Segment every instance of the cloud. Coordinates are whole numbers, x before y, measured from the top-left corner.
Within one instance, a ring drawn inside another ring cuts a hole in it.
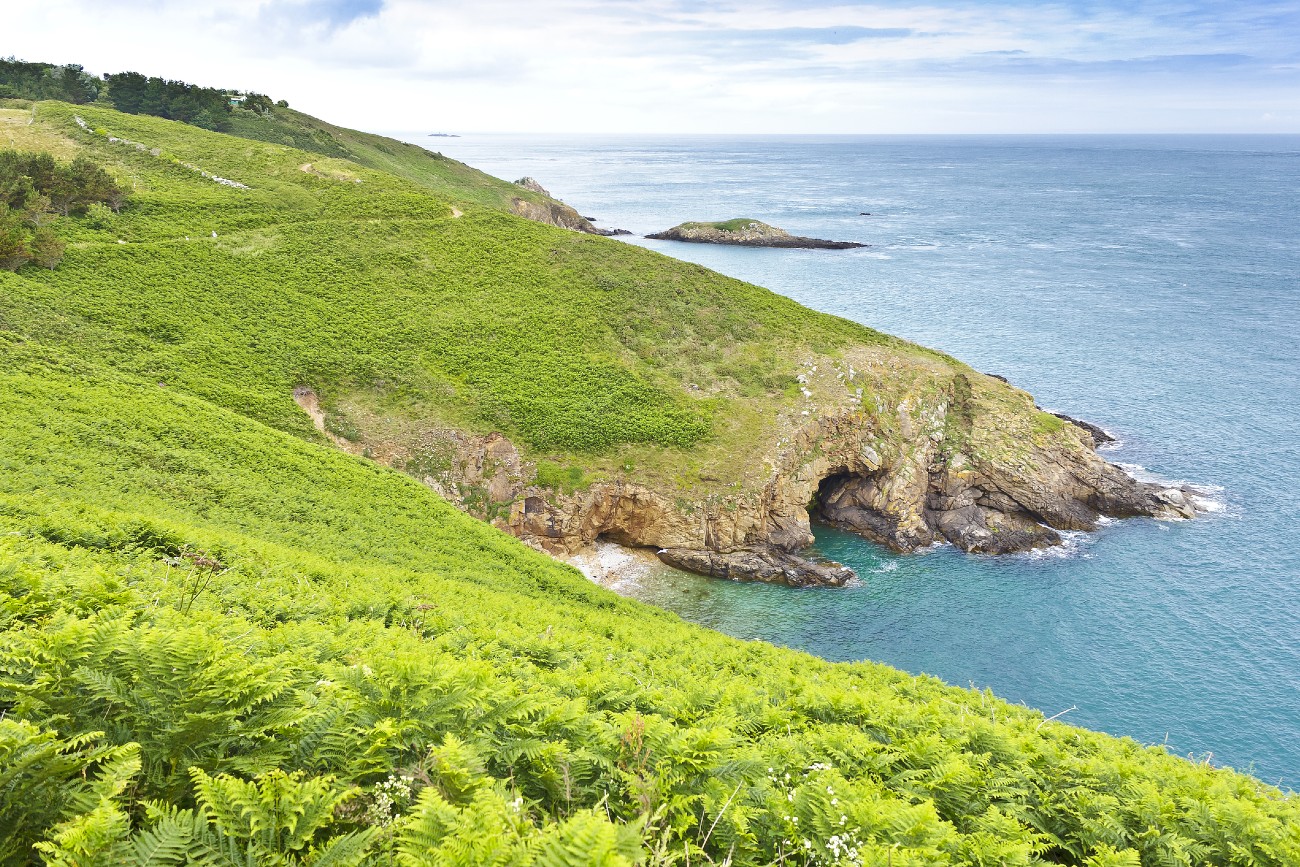
[[[377,17],[384,9],[384,0],[276,0],[260,8],[257,22],[261,26],[307,28],[311,30],[322,28],[329,31],[346,26],[357,20]]]
[[[691,35],[697,40],[755,42],[770,44],[798,44],[807,43],[831,45],[843,45],[869,39],[912,37],[915,33],[911,28],[877,28],[852,25],[836,27],[791,27],[764,29],[700,30]]]
[[[1300,115],[1300,7],[1291,0],[1199,2],[1195,0],[988,0],[711,0],[475,0],[226,0],[217,6],[160,0],[48,0],[7,9],[0,53],[59,62],[79,62],[98,72],[128,68],[218,86],[252,87],[343,123],[378,128],[806,132],[1028,131],[1260,127]],[[1071,94],[1071,105],[1057,107],[1063,91]]]

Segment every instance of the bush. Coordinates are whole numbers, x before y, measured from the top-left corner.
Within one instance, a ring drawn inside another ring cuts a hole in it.
[[[101,202],[93,202],[87,207],[84,224],[93,229],[102,230],[110,228],[114,223],[115,212]]]
[[[0,269],[14,271],[30,262],[52,270],[62,261],[65,245],[51,229],[56,217],[93,212],[92,226],[103,228],[110,210],[120,209],[126,196],[103,168],[83,156],[74,159],[71,164],[60,163],[47,153],[25,153],[14,151],[0,151]]]
[[[539,460],[536,465],[536,484],[569,494],[573,493],[578,489],[584,487],[586,482],[582,468],[576,465],[564,467],[552,461],[546,460]]]

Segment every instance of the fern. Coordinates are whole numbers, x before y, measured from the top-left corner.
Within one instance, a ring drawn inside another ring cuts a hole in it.
[[[282,856],[303,851],[318,837],[318,833],[335,823],[335,810],[354,795],[356,791],[336,788],[332,778],[304,778],[299,774],[287,774],[276,769],[253,782],[245,782],[226,775],[211,777],[197,768],[192,773],[201,811],[221,835],[232,840],[244,841],[259,854]]]
[[[0,862],[19,857],[40,839],[44,831],[58,826],[71,847],[93,847],[93,839],[106,839],[118,826],[119,816],[111,804],[139,768],[138,748],[134,744],[118,747],[100,745],[101,732],[90,732],[64,740],[25,721],[0,718]],[[82,814],[97,810],[95,816],[82,818]],[[111,805],[101,809],[101,802]]]

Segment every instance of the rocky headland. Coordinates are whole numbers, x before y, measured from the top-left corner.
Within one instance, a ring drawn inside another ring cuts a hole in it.
[[[754,247],[817,249],[845,249],[867,247],[862,243],[826,240],[793,235],[782,229],[748,218],[738,218],[719,222],[686,222],[667,230],[644,236],[649,239]]]
[[[733,461],[734,473],[701,472],[689,481],[634,469],[596,472],[569,491],[539,484],[536,464],[499,432],[480,435],[429,427],[396,429],[358,406],[339,405],[334,411],[361,436],[351,441],[330,437],[341,447],[406,470],[457,505],[538,548],[560,556],[576,555],[598,540],[651,549],[668,565],[719,578],[776,582],[796,586],[843,586],[853,574],[840,565],[809,559],[800,552],[813,542],[810,520],[823,520],[905,553],[944,541],[971,553],[1001,554],[1061,544],[1063,531],[1093,531],[1104,517],[1192,518],[1197,512],[1197,490],[1140,482],[1098,455],[1092,429],[1039,410],[1028,393],[938,355],[934,362],[901,367],[895,354],[873,347],[856,347],[837,358],[808,358],[797,373],[799,395],[767,428],[753,452]],[[325,421],[312,394],[294,395],[326,431]]]
[[[622,229],[605,229],[595,226],[590,219],[580,214],[577,210],[552,196],[537,180],[531,177],[524,177],[514,181],[515,185],[545,198],[541,202],[523,197],[513,197],[511,210],[515,214],[530,220],[588,234],[607,236],[630,235],[630,231]]]

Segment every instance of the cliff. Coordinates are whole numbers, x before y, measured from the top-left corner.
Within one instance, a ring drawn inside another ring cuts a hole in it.
[[[597,228],[588,218],[583,216],[572,207],[553,197],[535,178],[525,177],[514,182],[516,186],[536,195],[533,199],[516,196],[511,200],[511,212],[526,219],[588,234],[607,236],[631,234],[625,230]]]
[[[764,431],[763,445],[742,458],[748,469],[729,479],[707,473],[690,485],[648,473],[626,473],[620,478],[601,478],[571,490],[536,483],[540,474],[515,444],[498,434],[470,438],[455,430],[423,429],[419,447],[442,455],[436,471],[415,470],[418,478],[462,508],[538,548],[559,555],[572,555],[598,539],[653,549],[672,566],[720,578],[767,581],[800,586],[842,586],[853,574],[839,565],[806,559],[798,553],[813,541],[810,521],[815,517],[906,553],[942,541],[972,553],[1001,554],[1061,544],[1060,531],[1093,531],[1102,517],[1192,518],[1196,513],[1194,491],[1138,482],[1097,454],[1091,432],[1038,409],[1028,394],[993,377],[937,360],[903,366],[890,352],[856,346],[839,358],[822,357],[806,361],[797,377],[801,396]],[[409,439],[390,430],[345,446],[398,466],[416,467]],[[349,425],[371,430],[378,420],[355,407],[345,407]]]
[[[102,226],[73,224],[69,256],[57,271],[27,274],[0,297],[0,318],[35,338],[94,354],[283,430],[320,438],[291,396],[316,395],[317,424],[338,446],[421,480],[467,511],[543,549],[568,554],[599,538],[653,548],[678,565],[729,578],[835,585],[845,572],[800,558],[814,513],[904,551],[944,539],[970,551],[1003,552],[1056,543],[1062,530],[1090,529],[1101,515],[1190,515],[1187,494],[1141,487],[1098,457],[1084,431],[1035,407],[1030,396],[949,357],[802,306],[774,293],[641,248],[531,222],[505,213],[490,182],[469,184],[472,195],[448,199],[431,192],[459,184],[465,168],[412,150],[410,173],[428,172],[429,187],[353,163],[95,108],[43,105],[19,118],[28,134],[96,157],[123,177],[146,178],[162,192],[137,188],[140,203]],[[308,206],[330,218],[300,219]],[[522,198],[542,195],[512,184]]]

